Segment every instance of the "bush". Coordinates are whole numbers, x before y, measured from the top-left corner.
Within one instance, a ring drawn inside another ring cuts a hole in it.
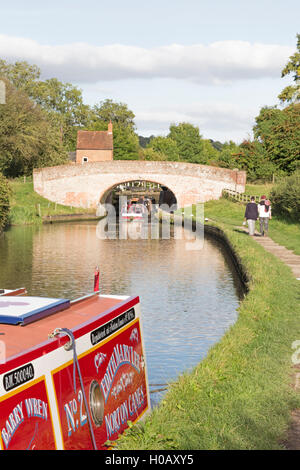
[[[1,233],[3,229],[4,229],[8,222],[9,213],[10,209],[10,203],[9,198],[10,194],[10,190],[8,182],[3,176],[4,175],[0,174],[0,233]]]
[[[272,210],[274,215],[278,215],[292,221],[300,222],[300,170],[297,170],[294,174],[290,176],[285,178],[278,184],[274,187],[270,194],[270,198],[272,202]]]

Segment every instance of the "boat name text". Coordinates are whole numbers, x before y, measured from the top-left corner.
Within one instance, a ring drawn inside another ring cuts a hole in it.
[[[133,308],[118,316],[99,328],[91,332],[90,337],[91,343],[93,346],[105,339],[123,327],[130,322],[135,319],[135,309]]]
[[[143,390],[143,386],[140,386],[134,393],[130,394],[126,400],[117,408],[111,413],[108,413],[105,417],[105,421],[107,436],[109,440],[114,434],[119,433],[121,427],[127,425],[128,421],[135,420],[140,412],[140,408],[143,406],[145,398]]]
[[[110,392],[114,379],[119,368],[124,364],[131,364],[140,374],[140,355],[135,351],[133,347],[123,344],[117,344],[114,348],[109,361],[104,375],[101,381],[101,388],[106,402]]]
[[[24,421],[27,418],[40,418],[46,420],[48,419],[48,404],[41,399],[33,398],[28,398],[16,405],[12,411],[9,415],[4,427],[1,432],[2,439],[7,449],[9,445],[12,438],[19,427]],[[25,402],[25,407],[23,406]]]

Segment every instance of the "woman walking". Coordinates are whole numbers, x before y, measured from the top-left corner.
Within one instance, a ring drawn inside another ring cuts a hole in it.
[[[269,200],[268,201],[265,195],[263,195],[258,206],[259,219],[260,227],[260,235],[263,236],[268,236],[269,221],[271,218],[271,204]]]

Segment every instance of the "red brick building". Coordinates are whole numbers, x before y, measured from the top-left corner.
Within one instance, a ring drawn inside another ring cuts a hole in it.
[[[77,164],[82,164],[90,162],[94,162],[113,161],[113,126],[111,122],[108,125],[108,131],[78,131],[77,138],[76,161]]]

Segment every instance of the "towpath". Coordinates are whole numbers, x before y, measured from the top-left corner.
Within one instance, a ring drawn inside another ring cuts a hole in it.
[[[262,237],[259,233],[255,233],[254,239],[269,252],[276,256],[288,266],[289,266],[296,278],[300,281],[300,256],[273,241],[270,237]],[[287,434],[287,439],[282,443],[287,450],[300,450],[300,409],[292,410],[290,425]],[[299,389],[298,379],[300,375],[299,373],[300,365],[295,365],[294,380],[295,388]],[[247,231],[243,225],[242,230]]]
[[[289,250],[273,241],[271,238],[258,236],[259,237],[255,237],[256,241],[262,246],[269,252],[276,256],[281,260],[288,266],[289,266],[296,278],[300,280],[300,256],[292,252],[294,251]]]
[[[260,234],[256,232],[253,238],[258,243],[262,246],[269,252],[276,256],[288,266],[289,266],[296,278],[300,280],[300,255],[296,255],[293,251],[289,250],[273,241],[270,237],[264,237],[260,236]],[[243,226],[237,228],[244,230],[245,232],[249,231]]]

